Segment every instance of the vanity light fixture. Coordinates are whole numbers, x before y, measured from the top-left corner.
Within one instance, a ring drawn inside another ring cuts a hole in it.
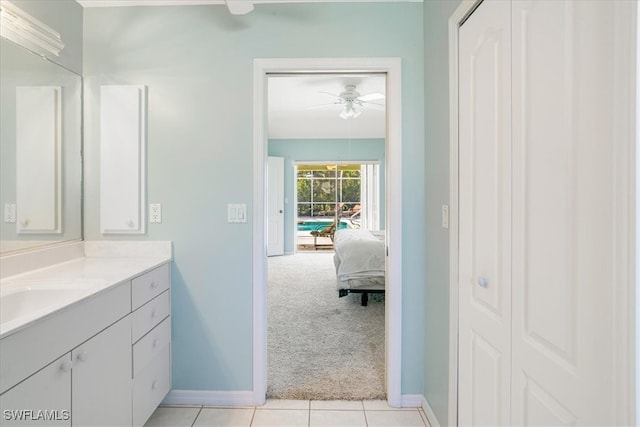
[[[44,57],[50,54],[58,56],[60,52],[65,46],[59,33],[13,4],[6,0],[0,0],[0,36],[12,41]]]
[[[244,0],[225,0],[225,3],[229,11],[233,15],[244,15],[249,13],[254,10],[254,6],[252,1]]]

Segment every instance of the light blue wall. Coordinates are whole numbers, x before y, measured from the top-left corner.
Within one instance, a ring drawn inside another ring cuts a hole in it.
[[[425,210],[426,232],[426,254],[425,301],[425,317],[424,338],[426,347],[424,387],[424,394],[442,426],[448,424],[449,324],[449,232],[441,227],[441,206],[449,203],[449,91],[448,20],[459,4],[459,0],[429,0],[424,2],[425,78],[425,168],[425,198],[428,202]]]
[[[320,140],[310,139],[293,140],[289,139],[270,139],[268,146],[268,155],[273,156],[283,157],[285,166],[284,174],[285,200],[284,218],[285,228],[285,253],[293,253],[295,249],[296,208],[294,204],[296,187],[294,162],[299,161],[378,161],[380,165],[381,198],[380,203],[381,208],[380,217],[381,228],[384,228],[385,218],[384,214],[385,198],[385,165],[384,161],[385,155],[385,139],[324,139]]]
[[[148,202],[163,204],[163,223],[149,225],[147,234],[140,239],[174,241],[173,286],[173,375],[175,389],[214,390],[252,390],[252,238],[251,217],[247,224],[230,224],[226,222],[227,203],[246,203],[252,213],[252,164],[253,58],[302,57],[398,57],[402,58],[403,214],[404,235],[403,296],[402,393],[422,394],[424,374],[424,197],[424,98],[423,3],[304,3],[258,5],[249,16],[231,16],[223,6],[91,8],[84,11],[85,141],[85,238],[102,239],[99,229],[99,86],[105,84],[144,84],[148,86],[147,188]],[[108,239],[132,239],[130,235]]]

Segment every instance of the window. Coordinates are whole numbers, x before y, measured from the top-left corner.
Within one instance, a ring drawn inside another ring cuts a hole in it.
[[[340,217],[344,218],[352,226],[376,230],[380,230],[380,217],[383,207],[380,203],[380,166],[376,161],[367,163],[349,164],[325,163],[321,164],[298,164],[296,169],[297,201],[297,218],[336,217],[336,209]]]
[[[350,216],[360,208],[361,190],[361,164],[350,164],[342,165],[334,164],[297,164],[297,217],[334,217],[337,209],[340,216]]]

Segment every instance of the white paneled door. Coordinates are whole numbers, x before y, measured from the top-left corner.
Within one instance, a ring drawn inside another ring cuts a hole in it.
[[[284,255],[284,158],[269,156],[267,168],[268,183],[267,202],[267,256]]]
[[[459,425],[503,425],[509,423],[511,351],[511,247],[510,205],[511,201],[510,114],[510,52],[511,48],[510,19],[510,3],[502,1],[484,2],[460,29],[459,60],[460,73],[459,150],[459,326],[460,330],[459,341]]]
[[[629,94],[617,65],[622,57],[616,46],[622,39],[615,25],[621,2],[591,0],[543,1],[484,0],[459,29],[459,118],[459,264],[458,421],[460,425],[615,425],[628,418],[617,409],[623,407],[626,366],[619,366],[624,351],[616,340],[625,324],[615,310],[626,282],[618,267],[631,239],[618,219],[630,193],[624,191],[625,173],[620,168],[625,142],[619,126],[620,100]]]
[[[614,300],[617,279],[615,272],[616,245],[614,227],[617,197],[615,185],[614,72],[613,26],[615,1],[513,1],[513,160],[513,320],[512,423],[529,425],[615,425],[614,406],[615,387]]]

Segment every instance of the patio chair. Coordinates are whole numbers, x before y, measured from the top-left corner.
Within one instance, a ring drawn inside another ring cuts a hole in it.
[[[316,249],[320,246],[331,246],[333,245],[318,245],[317,240],[318,237],[329,237],[333,243],[335,233],[339,222],[340,218],[336,216],[331,224],[321,229],[311,231],[310,233],[314,238],[314,246]]]

